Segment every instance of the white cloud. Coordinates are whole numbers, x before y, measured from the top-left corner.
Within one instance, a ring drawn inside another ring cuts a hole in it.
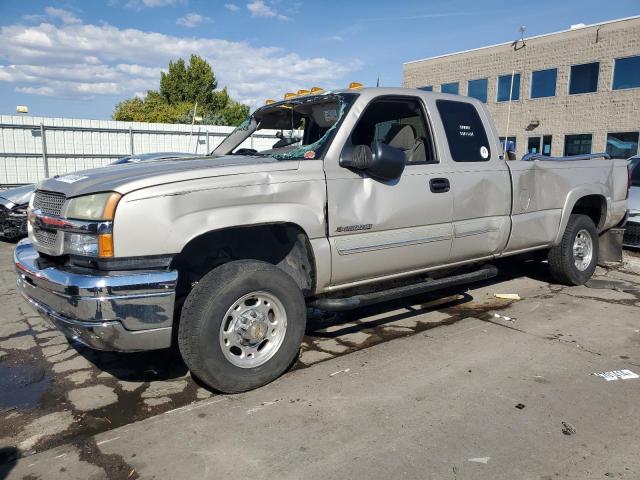
[[[82,21],[70,11],[58,8],[48,7],[45,10],[45,14],[39,14],[25,15],[21,18],[29,22],[43,22],[48,20],[53,21],[60,21],[65,24],[78,24]]]
[[[338,35],[334,35],[326,38],[328,41],[337,42],[343,42],[344,40],[344,38],[342,36]]]
[[[61,20],[64,24],[76,24],[81,23],[81,20],[77,17],[71,12],[67,10],[52,7],[48,7],[44,9],[46,13],[50,18]]]
[[[154,8],[159,7],[174,6],[178,4],[186,3],[186,0],[128,0],[124,6],[136,8]],[[116,0],[115,3],[119,3]]]
[[[201,15],[197,13],[191,12],[193,13],[188,13],[184,16],[177,19],[176,24],[180,26],[183,26],[188,28],[192,28],[196,27],[200,25],[204,22],[209,22],[211,21],[210,17],[206,17]]]
[[[332,88],[346,84],[345,76],[360,67],[359,62],[341,63],[322,57],[307,57],[275,47],[255,47],[246,43],[213,38],[182,37],[133,29],[121,29],[111,25],[73,24],[58,25],[43,23],[37,26],[11,25],[0,27],[0,81],[14,84],[18,91],[37,95],[89,99],[98,95],[116,95],[121,98],[158,88],[160,71],[167,67],[169,61],[181,57],[187,59],[193,53],[203,56],[213,67],[221,88],[226,85],[233,98],[256,107],[266,98],[278,98],[285,92],[313,86]]]
[[[290,20],[290,18],[284,15],[278,13],[276,9],[273,5],[269,5],[263,0],[256,0],[249,2],[246,6],[249,11],[253,17],[272,18],[276,18],[282,20]]]
[[[224,8],[232,12],[236,12],[240,10],[240,8],[237,4],[231,3],[225,3],[224,6]]]

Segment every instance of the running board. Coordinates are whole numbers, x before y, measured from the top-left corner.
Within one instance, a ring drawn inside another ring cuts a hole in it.
[[[494,265],[486,265],[479,269],[472,272],[435,279],[400,287],[392,288],[385,290],[342,298],[323,298],[317,299],[309,303],[309,306],[328,311],[342,311],[349,310],[373,304],[405,297],[429,292],[464,284],[486,280],[497,276],[498,270]]]

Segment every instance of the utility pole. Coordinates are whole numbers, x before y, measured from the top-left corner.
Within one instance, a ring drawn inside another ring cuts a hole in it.
[[[510,121],[514,82],[515,72],[515,52],[521,49],[526,47],[524,36],[526,30],[526,26],[521,25],[519,29],[520,35],[520,40],[515,40],[512,44],[513,51],[512,56],[512,72],[510,84],[510,92],[509,96],[508,109],[507,122],[505,134],[505,140],[503,146],[503,154],[506,159],[506,151],[509,135]],[[522,44],[519,46],[519,42]]]

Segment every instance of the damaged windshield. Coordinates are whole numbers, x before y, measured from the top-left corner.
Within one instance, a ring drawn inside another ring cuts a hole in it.
[[[317,159],[322,158],[334,134],[355,98],[356,94],[327,94],[297,97],[268,105],[257,110],[230,134],[211,154],[216,155],[225,155],[229,154],[267,156],[282,160],[305,159]]]

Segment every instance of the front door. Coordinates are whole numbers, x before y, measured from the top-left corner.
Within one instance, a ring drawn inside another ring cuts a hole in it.
[[[395,181],[382,181],[371,177],[363,172],[340,167],[337,159],[325,159],[328,195],[328,232],[332,253],[332,285],[336,285],[416,270],[448,262],[452,239],[452,218],[453,198],[450,190],[445,166],[438,162],[433,144],[432,133],[421,98],[410,96],[377,97],[365,106],[359,98],[351,112],[364,110],[345,142],[343,153],[358,145],[371,145],[378,140],[404,152],[406,160],[405,172]]]

